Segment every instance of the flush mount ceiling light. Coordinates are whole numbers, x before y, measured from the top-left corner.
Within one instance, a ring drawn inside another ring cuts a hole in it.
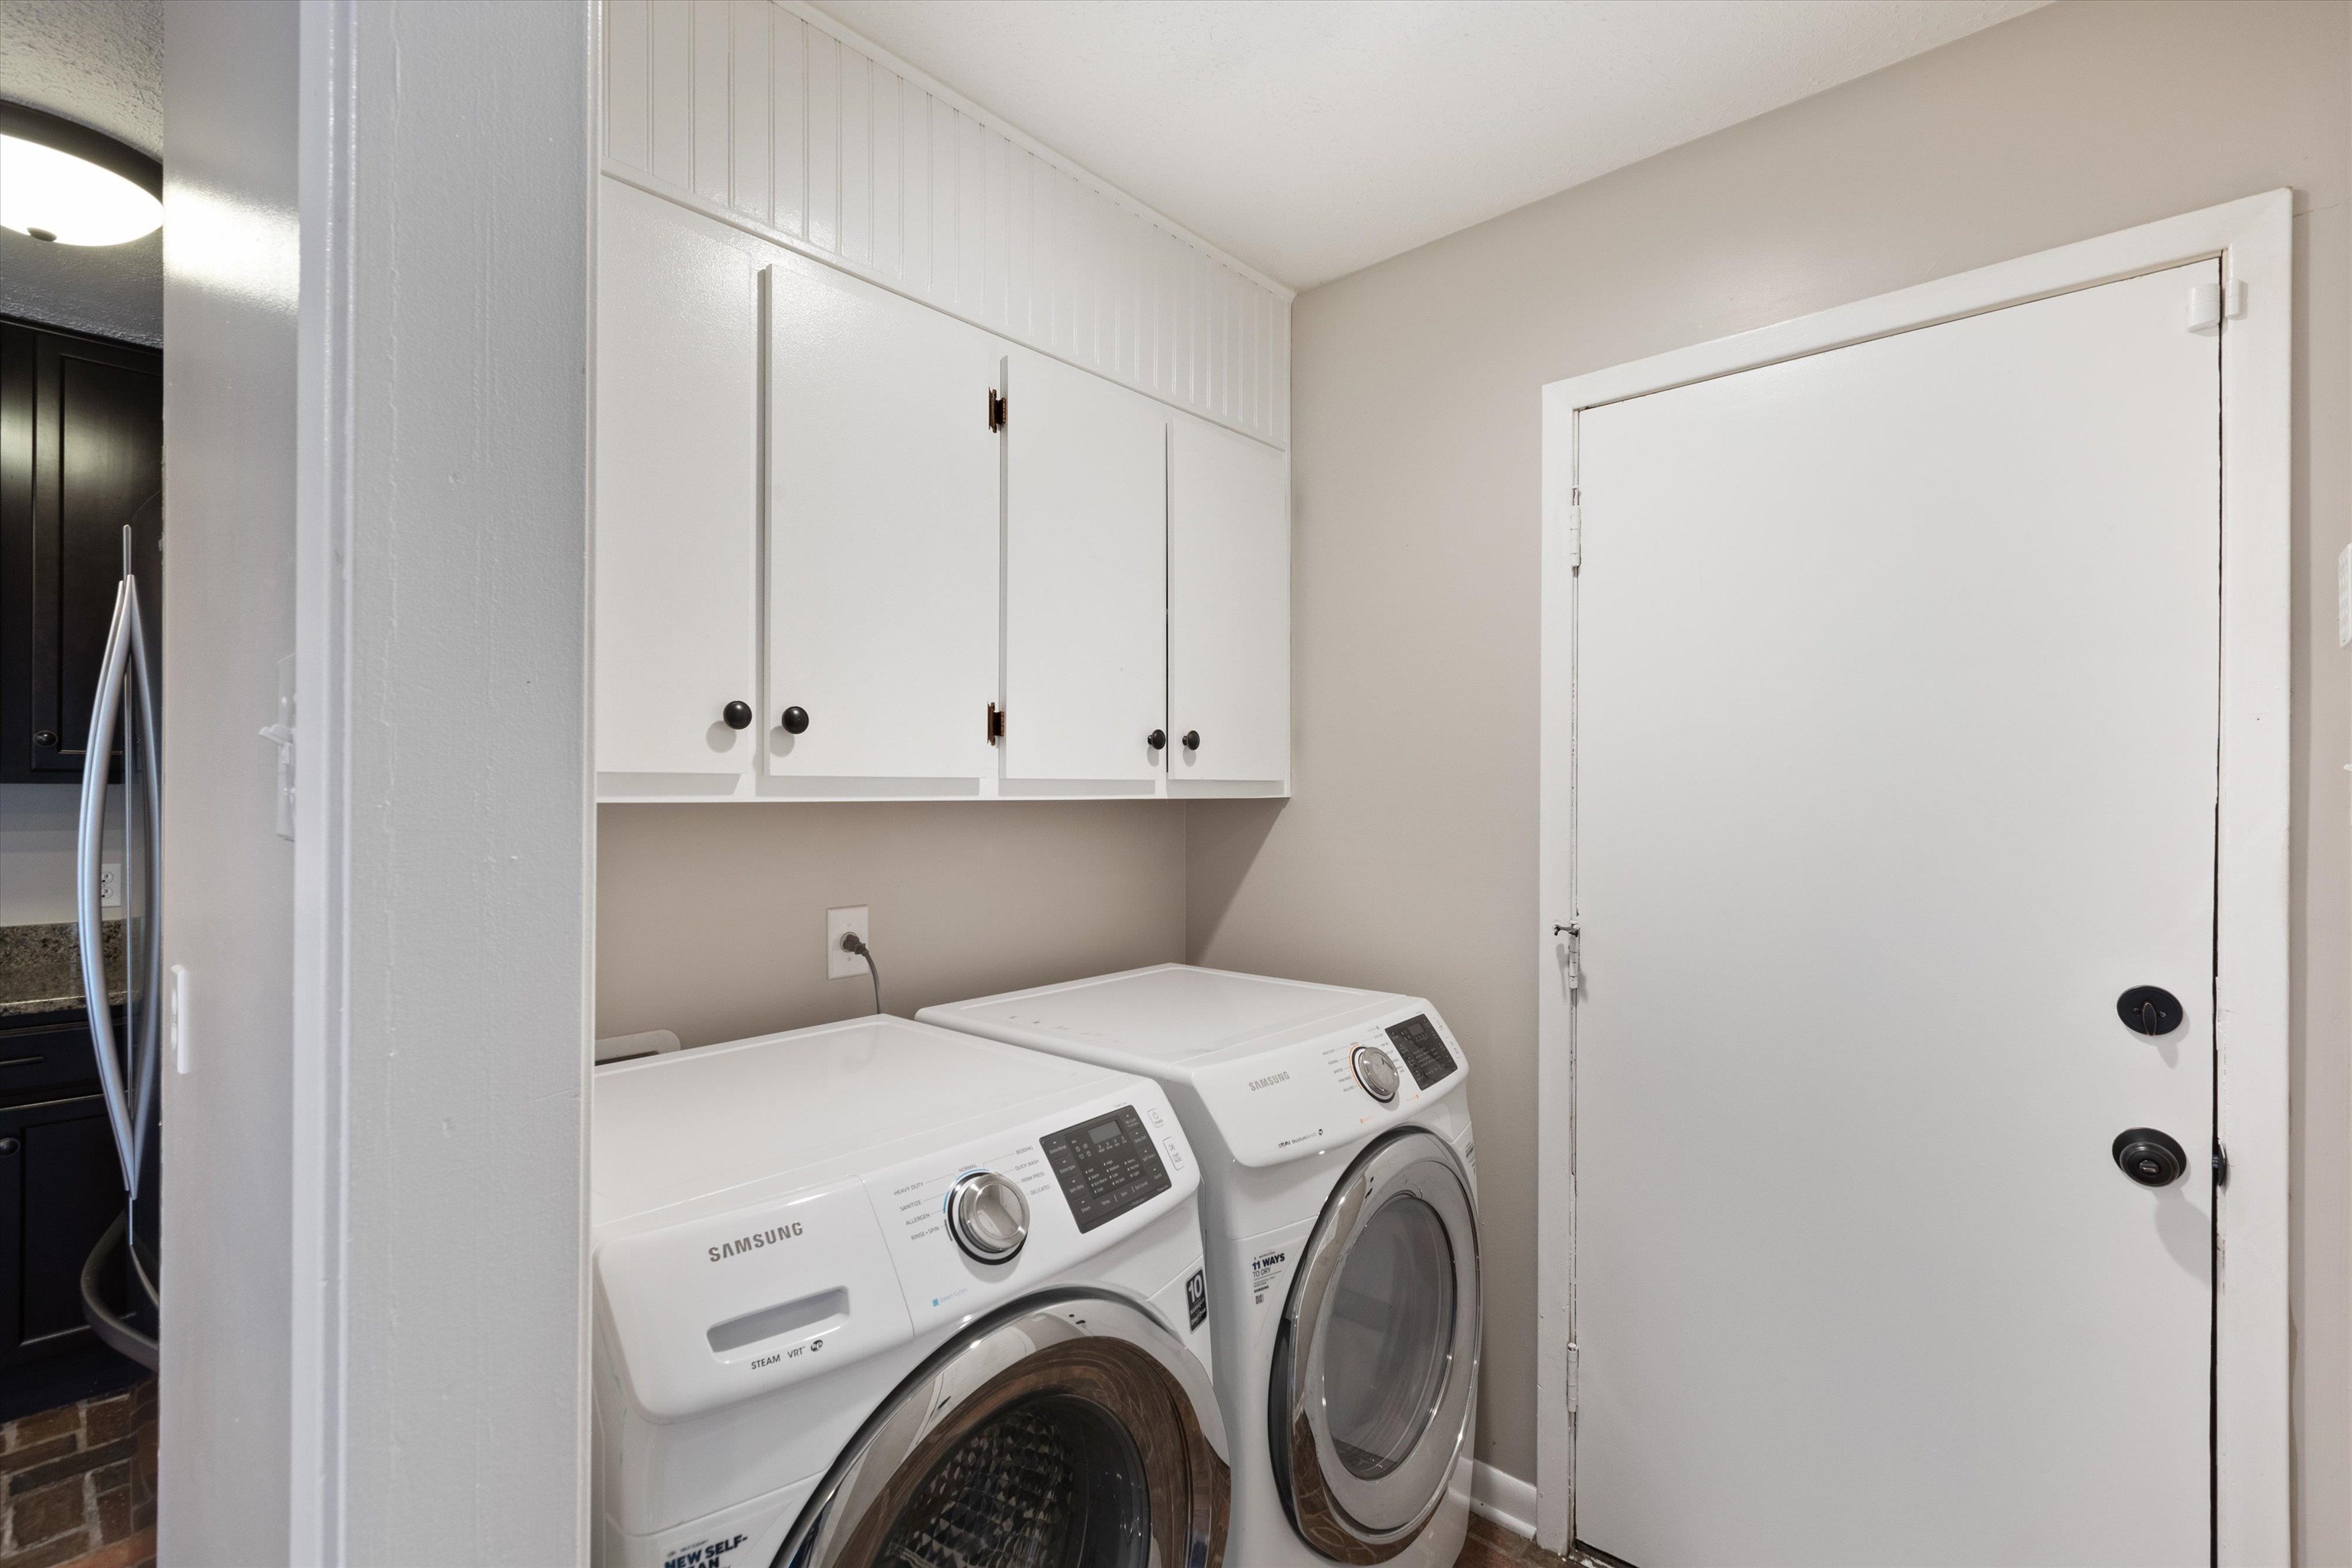
[[[0,226],[40,241],[90,247],[120,245],[152,234],[163,223],[160,167],[153,159],[93,129],[21,105],[0,102]]]

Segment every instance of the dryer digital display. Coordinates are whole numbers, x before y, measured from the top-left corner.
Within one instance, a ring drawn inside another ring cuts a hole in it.
[[[1125,1106],[1108,1115],[1043,1136],[1039,1143],[1069,1203],[1080,1232],[1087,1232],[1170,1189],[1171,1181],[1160,1156],[1134,1106]]]
[[[1402,1055],[1418,1087],[1424,1090],[1456,1070],[1456,1064],[1425,1014],[1416,1015],[1385,1029],[1388,1036]]]

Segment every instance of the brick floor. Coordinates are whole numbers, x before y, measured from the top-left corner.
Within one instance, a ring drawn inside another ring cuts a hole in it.
[[[1485,1519],[1474,1516],[1470,1522],[1469,1535],[1461,1556],[1456,1559],[1456,1568],[1571,1568],[1568,1561],[1538,1548],[1531,1542],[1498,1527]]]
[[[155,1386],[152,1379],[131,1390],[0,1423],[0,1568],[135,1568],[152,1563],[155,1484]]]

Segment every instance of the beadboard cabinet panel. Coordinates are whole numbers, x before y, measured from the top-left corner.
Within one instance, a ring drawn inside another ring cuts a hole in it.
[[[724,225],[608,179],[599,211],[596,460],[595,721],[600,790],[618,795],[724,795],[749,791],[759,730],[730,728],[722,717],[730,702],[758,702],[756,650],[760,376],[759,262]]]
[[[1289,591],[1290,547],[1287,458],[1272,447],[1181,415],[1171,422],[1169,503],[1171,784],[1283,783],[1289,772]]]
[[[1009,413],[1005,444],[1003,706],[1003,777],[1008,782],[1154,781],[1163,773],[1163,752],[1147,740],[1166,726],[1166,410],[1149,399],[1042,355],[1014,348],[1007,356]]]
[[[680,201],[1214,422],[1287,447],[1291,294],[815,13],[772,0],[604,0],[603,162],[608,173]]]
[[[965,323],[818,263],[793,257],[769,267],[769,482],[767,772],[778,779],[961,780],[968,794],[996,763],[986,736],[987,707],[998,691],[999,437],[990,427],[989,400],[1000,370],[1000,341]],[[781,728],[781,714],[796,706],[808,716],[800,734]]]

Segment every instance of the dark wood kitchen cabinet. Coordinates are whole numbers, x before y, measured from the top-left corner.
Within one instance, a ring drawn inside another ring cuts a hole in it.
[[[162,455],[162,355],[152,349],[0,319],[0,782],[72,782],[80,776],[96,679],[123,563],[122,529],[131,525],[151,662],[159,649]]]

